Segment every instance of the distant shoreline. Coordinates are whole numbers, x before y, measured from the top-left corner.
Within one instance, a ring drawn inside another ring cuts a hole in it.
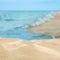
[[[42,25],[28,27],[28,30],[32,32],[35,32],[33,31],[38,32],[44,32],[45,33],[54,35],[56,38],[60,38],[60,12],[56,12],[53,18],[50,18],[50,20],[45,22],[46,23],[40,24]]]

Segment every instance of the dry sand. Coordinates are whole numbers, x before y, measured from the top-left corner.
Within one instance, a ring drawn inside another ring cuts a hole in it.
[[[0,60],[60,60],[60,39],[44,40],[34,40],[30,41],[24,40],[26,41],[19,39],[15,39],[9,38],[11,39],[7,38],[0,38]]]
[[[33,32],[31,31],[38,32],[43,32],[47,34],[51,34],[55,36],[56,38],[60,38],[60,12],[55,12],[57,13],[53,14],[53,17],[48,20],[44,23],[40,25],[36,26],[32,26],[28,28],[29,30],[29,31]]]

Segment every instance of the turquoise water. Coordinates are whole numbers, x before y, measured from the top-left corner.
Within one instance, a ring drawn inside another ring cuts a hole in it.
[[[26,28],[23,27],[26,25],[32,24],[38,21],[38,18],[41,20],[49,14],[50,14],[54,11],[0,11],[0,37],[9,38],[18,38],[26,40],[40,39],[51,39],[54,37],[52,35],[48,35],[44,33],[37,33],[35,32],[36,33],[32,32],[33,33],[29,32]]]

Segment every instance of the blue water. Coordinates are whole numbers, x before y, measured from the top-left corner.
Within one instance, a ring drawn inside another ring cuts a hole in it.
[[[52,11],[0,11],[0,37],[7,38],[19,38],[25,40],[29,40],[42,39],[52,39],[52,35],[50,35],[43,33],[35,33],[37,32],[33,33],[35,32],[29,32],[26,28],[22,28],[26,25],[33,24],[33,23],[38,21],[38,18],[42,19],[41,20],[45,17],[47,17],[45,16],[52,13]]]

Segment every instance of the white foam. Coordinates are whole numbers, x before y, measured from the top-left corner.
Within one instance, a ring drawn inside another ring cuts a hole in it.
[[[40,18],[36,21],[38,22],[33,23],[32,26],[35,26],[45,23],[45,22],[51,20],[49,19],[54,17],[54,13],[56,12],[54,12],[52,13],[48,15],[47,14],[45,18],[44,16],[44,18],[40,20]]]

